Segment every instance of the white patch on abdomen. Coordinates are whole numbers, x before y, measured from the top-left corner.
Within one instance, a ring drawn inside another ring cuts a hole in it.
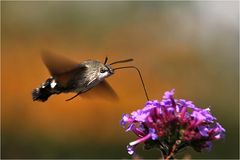
[[[57,85],[57,84],[55,80],[53,80],[50,85],[52,89],[53,88]]]

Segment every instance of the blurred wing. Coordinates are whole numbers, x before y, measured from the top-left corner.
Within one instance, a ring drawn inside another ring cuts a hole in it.
[[[67,58],[63,56],[52,53],[47,51],[43,51],[41,55],[44,63],[48,69],[51,75],[54,76],[67,72],[74,69],[78,67],[79,63],[78,63]]]
[[[106,80],[101,81],[98,85],[86,92],[80,95],[81,97],[86,98],[98,98],[110,100],[118,100],[118,97],[116,93]]]
[[[59,55],[47,51],[43,51],[41,55],[44,63],[48,69],[50,73],[57,81],[61,86],[66,87],[74,77],[74,75],[83,76],[87,68],[86,66],[82,64],[69,59],[63,56]]]
[[[79,64],[77,64],[79,65],[75,68],[66,72],[53,76],[61,86],[66,87],[69,85],[71,86],[72,85],[70,84],[75,82],[75,77],[78,77],[79,79],[83,79],[86,73],[87,67],[85,65]]]

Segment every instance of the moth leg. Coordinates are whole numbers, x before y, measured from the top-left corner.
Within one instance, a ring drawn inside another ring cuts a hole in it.
[[[65,100],[65,101],[69,101],[73,99],[82,93],[83,92],[78,92],[76,95],[70,98]]]

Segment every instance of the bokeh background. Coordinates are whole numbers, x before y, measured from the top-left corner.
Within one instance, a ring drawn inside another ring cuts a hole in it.
[[[166,90],[176,89],[176,97],[191,100],[199,107],[211,107],[212,112],[226,129],[226,138],[221,141],[215,142],[211,152],[196,153],[190,148],[177,156],[177,159],[189,154],[194,158],[238,158],[239,145],[238,72],[238,46],[239,42],[238,9],[238,1],[226,2],[191,1],[185,2],[167,2],[163,1],[155,2],[67,2],[61,1],[49,2],[45,1],[25,2],[1,2],[1,40],[1,61],[1,158],[132,158],[127,154],[126,145],[137,137],[133,134],[127,133],[120,127],[119,122],[123,113],[128,113],[144,106],[146,101],[141,84],[136,72],[132,70],[122,70],[107,79],[119,95],[120,99],[117,103],[95,98],[86,100],[79,98],[68,102],[64,101],[74,94],[64,94],[53,96],[45,103],[33,102],[31,96],[32,89],[37,87],[50,76],[39,55],[43,48],[79,61],[90,59],[104,60],[105,56],[109,57],[111,62],[121,59],[134,58],[133,64],[139,67],[142,73],[151,99],[160,99]],[[159,158],[158,150],[143,151],[141,147],[136,150],[141,158]]]

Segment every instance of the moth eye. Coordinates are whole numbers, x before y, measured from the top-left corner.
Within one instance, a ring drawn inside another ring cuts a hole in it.
[[[103,69],[102,69],[101,68],[100,73],[103,73],[107,71]]]

